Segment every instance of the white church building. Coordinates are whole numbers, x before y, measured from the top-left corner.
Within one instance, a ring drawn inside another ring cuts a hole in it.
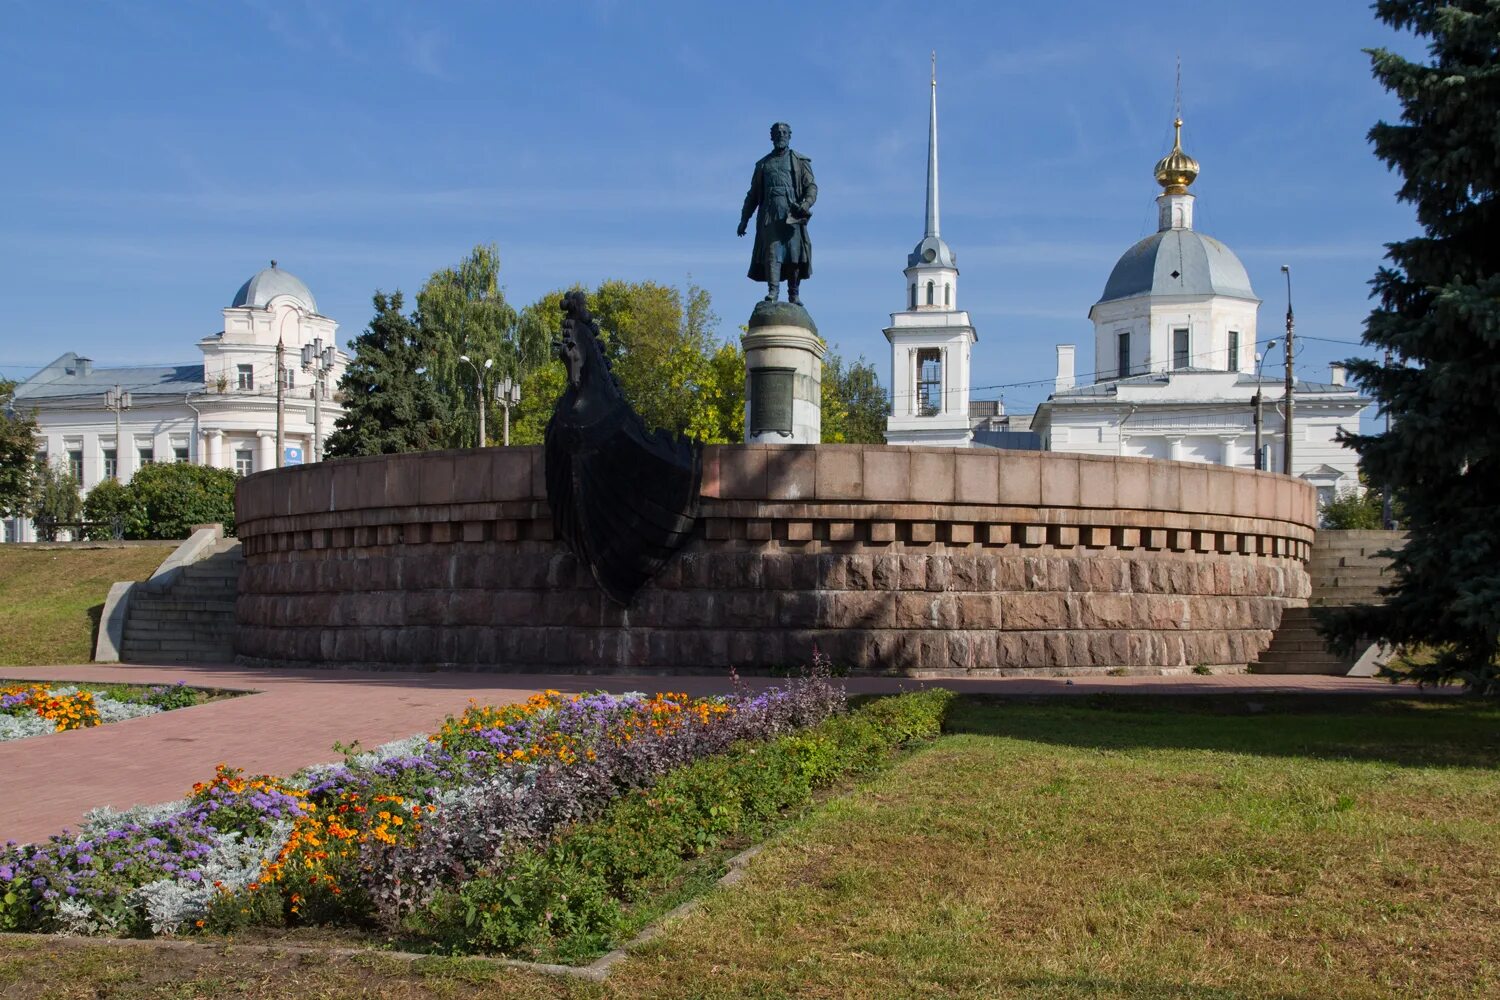
[[[965,447],[971,446],[970,395],[971,351],[978,338],[967,312],[957,309],[957,258],[940,234],[938,171],[936,82],[934,63],[931,91],[925,235],[909,255],[905,272],[906,309],[891,314],[891,323],[883,332],[891,346],[893,402],[885,434],[887,444]]]
[[[1131,455],[1255,468],[1254,397],[1262,391],[1262,468],[1292,474],[1311,482],[1325,499],[1358,483],[1356,454],[1335,440],[1339,430],[1358,432],[1360,413],[1371,401],[1344,382],[1342,366],[1332,366],[1328,382],[1294,381],[1292,469],[1284,469],[1285,397],[1283,376],[1262,374],[1264,360],[1257,353],[1259,300],[1241,261],[1226,245],[1193,229],[1193,195],[1187,190],[1199,174],[1199,164],[1182,150],[1180,117],[1173,149],[1156,165],[1158,230],[1128,249],[1111,271],[1100,298],[1089,311],[1095,334],[1091,381],[1077,385],[1073,345],[1058,346],[1055,391],[1038,409],[1031,426],[1049,450],[1094,454]]]
[[[126,482],[144,465],[160,462],[188,462],[229,469],[244,475],[279,465],[318,461],[320,446],[343,411],[333,393],[350,359],[336,344],[337,322],[321,313],[307,284],[273,262],[243,284],[223,313],[223,330],[198,341],[201,362],[165,366],[96,368],[89,359],[68,351],[16,387],[14,407],[36,413],[40,452],[49,462],[69,468],[85,492],[107,478]],[[278,343],[282,346],[283,450],[279,464],[276,451]],[[17,518],[4,522],[5,541],[35,541],[35,530],[28,520]]]
[[[958,272],[955,254],[940,234],[936,78],[931,81],[925,234],[906,260],[904,310],[893,313],[884,334],[891,346],[892,405],[885,435],[893,445],[1034,447],[1077,453],[1140,456],[1255,468],[1254,397],[1262,392],[1261,468],[1282,472],[1286,425],[1283,377],[1261,371],[1276,340],[1261,343],[1257,320],[1261,303],[1240,260],[1226,245],[1194,229],[1192,186],[1200,165],[1183,151],[1179,117],[1172,150],[1156,164],[1158,229],[1127,250],[1110,273],[1102,295],[1087,313],[1094,327],[1093,363],[1085,382],[1077,379],[1074,345],[1058,346],[1055,390],[1028,421],[1006,416],[1001,403],[970,400],[971,352],[978,339],[968,313],[957,308]],[[1327,383],[1296,379],[1293,397],[1292,474],[1312,483],[1324,499],[1358,484],[1356,454],[1335,439],[1340,430],[1355,432],[1369,400],[1345,383],[1341,366],[1333,365]]]

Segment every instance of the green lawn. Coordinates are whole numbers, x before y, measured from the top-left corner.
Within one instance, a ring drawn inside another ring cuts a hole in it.
[[[0,666],[84,663],[91,661],[98,616],[112,582],[147,579],[177,543],[167,542],[161,544],[110,548],[43,549],[8,545],[0,546],[0,646]]]
[[[1024,997],[1071,998],[1494,997],[1500,986],[1500,705],[1458,701],[1302,701],[1240,695],[1195,701],[959,702],[949,735],[790,826],[752,863],[748,880],[708,896],[705,908],[636,953],[603,985],[556,981],[457,960],[430,959],[413,966],[382,956],[268,955],[227,947],[191,950],[90,942],[0,940],[0,994],[59,996],[544,997]]]

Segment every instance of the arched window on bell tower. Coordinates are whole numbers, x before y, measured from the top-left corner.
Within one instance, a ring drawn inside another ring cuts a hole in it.
[[[945,283],[944,306],[950,308],[952,305],[952,294],[951,283]]]
[[[929,280],[926,286],[926,304],[930,306],[935,304],[935,281]]]
[[[909,308],[913,310],[917,309],[917,285],[913,282],[910,286],[910,303]]]

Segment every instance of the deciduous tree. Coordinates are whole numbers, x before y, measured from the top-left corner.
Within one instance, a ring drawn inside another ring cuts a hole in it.
[[[37,471],[35,456],[37,448],[37,425],[34,416],[16,405],[14,399],[15,382],[0,379],[0,517],[10,517],[24,512],[36,489]]]

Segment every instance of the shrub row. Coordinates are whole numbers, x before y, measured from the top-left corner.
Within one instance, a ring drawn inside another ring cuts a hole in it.
[[[573,827],[548,845],[511,852],[500,865],[441,892],[406,918],[406,930],[457,951],[491,951],[525,955],[547,949],[568,960],[609,948],[623,924],[623,905],[662,887],[683,872],[684,862],[728,840],[764,831],[787,810],[807,804],[816,790],[880,765],[894,748],[939,735],[953,694],[945,690],[929,690],[876,700],[847,715],[833,717],[807,730],[762,742],[737,744],[725,752],[674,770],[650,788],[636,790],[614,802],[600,819]]]

